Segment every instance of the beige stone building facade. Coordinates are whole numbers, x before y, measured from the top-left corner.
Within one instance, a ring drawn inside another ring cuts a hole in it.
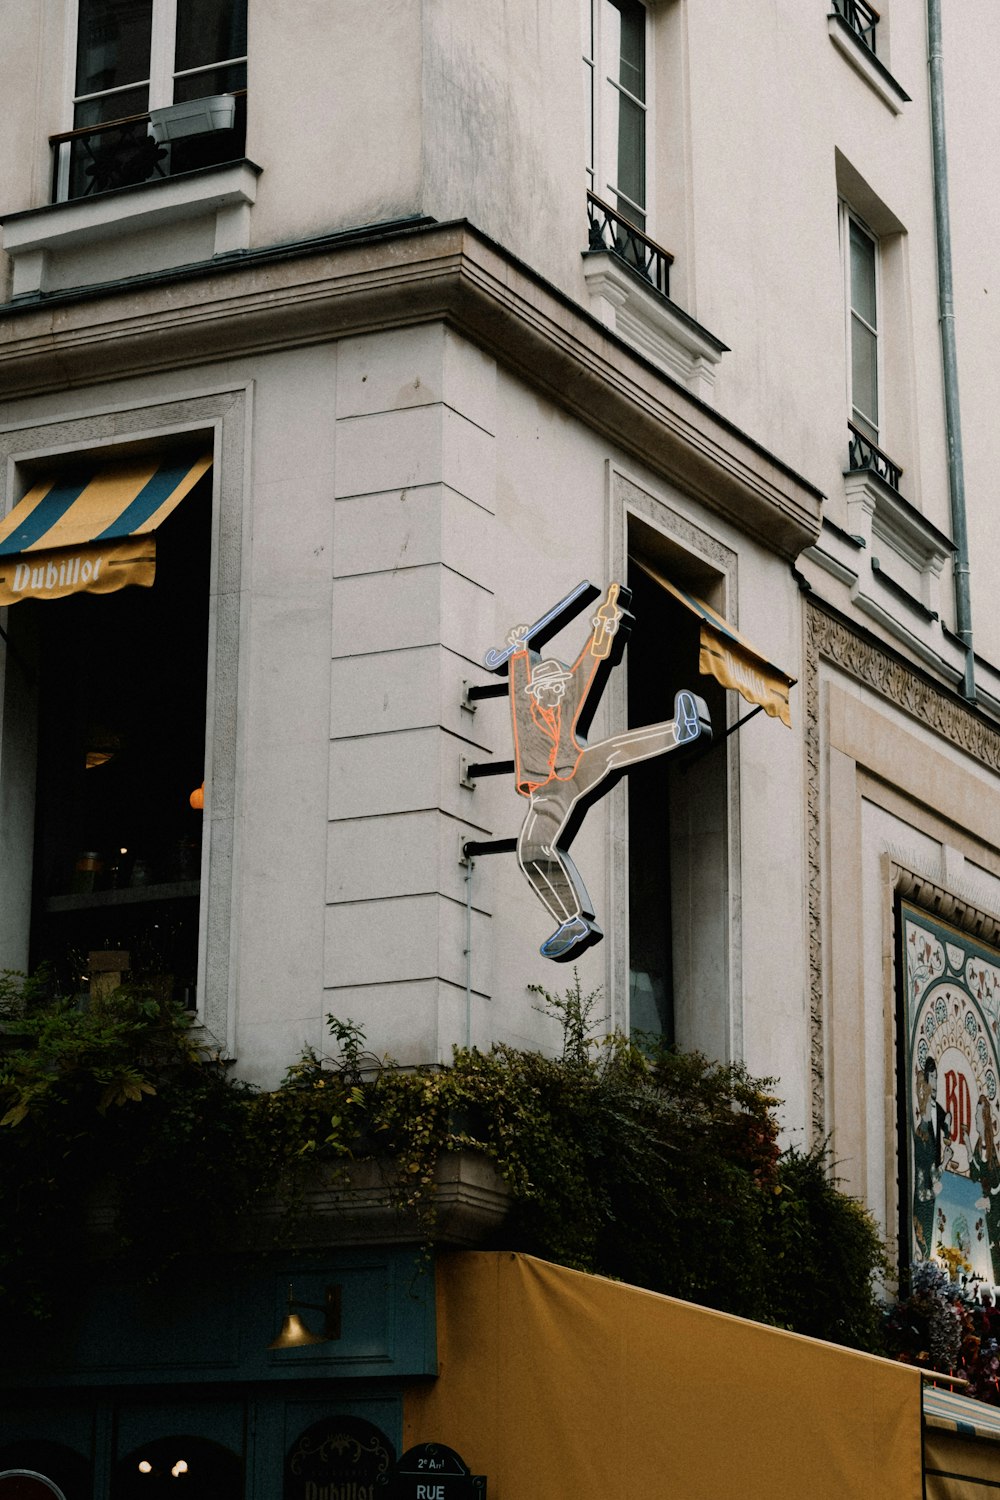
[[[245,37],[225,5],[197,46],[154,4],[141,37],[113,4],[82,11],[47,0],[12,17],[4,204],[3,427],[6,507],[69,466],[204,441],[212,450],[206,636],[206,797],[191,988],[205,1024],[255,1080],[273,1079],[302,1041],[319,1042],[327,1010],[363,1021],[372,1044],[406,1059],[447,1058],[453,1042],[553,1044],[524,987],[561,978],[538,954],[547,920],[509,855],[459,862],[461,840],[516,836],[524,810],[509,777],[468,779],[464,764],[510,756],[506,706],[467,698],[488,648],[585,578],[624,581],[632,557],[709,603],[794,679],[791,732],[763,715],[721,744],[744,700],[710,688],[717,747],[685,771],[665,768],[660,892],[630,925],[628,782],[592,810],[575,846],[606,936],[580,959],[585,986],[603,985],[615,1025],[654,988],[679,1040],[779,1077],[792,1134],[832,1132],[851,1181],[885,1214],[893,1069],[887,859],[987,914],[997,906],[990,801],[1000,683],[988,582],[993,550],[990,202],[971,163],[988,135],[979,83],[994,35],[986,16],[947,17],[942,43],[975,667],[970,703],[955,603],[947,428],[940,344],[927,17],[883,15],[871,46],[862,5],[818,17],[795,5],[753,22],[687,3],[517,6],[479,16],[470,7],[393,5],[367,30],[345,4],[307,38],[250,4]],[[14,968],[32,962],[32,905],[73,891],[38,890],[35,702],[5,658],[3,957]],[[132,137],[107,125],[131,101],[170,115],[195,78],[234,85],[235,124],[149,145],[159,156],[136,167]],[[699,686],[692,630],[658,644],[666,674]],[[594,734],[627,721],[626,665],[609,687]],[[784,57],[780,88],[760,86],[767,57]],[[63,885],[87,848],[62,848]],[[648,960],[640,930],[663,920]]]
[[[5,14],[0,277],[0,517],[24,500],[123,479],[128,464],[190,475],[196,453],[212,465],[157,524],[154,589],[13,601],[0,615],[0,966],[23,969],[49,958],[85,990],[100,971],[164,974],[244,1077],[266,1086],[323,1033],[328,1012],[362,1024],[371,1047],[405,1062],[447,1061],[454,1044],[558,1045],[528,986],[561,989],[570,973],[539,953],[553,925],[510,851],[464,855],[464,845],[516,839],[526,811],[513,779],[481,768],[512,757],[510,714],[483,657],[585,580],[631,585],[636,627],[591,728],[591,741],[667,717],[680,689],[705,698],[714,740],[628,777],[591,808],[572,849],[604,937],[578,955],[580,984],[606,997],[609,1027],[652,1029],[776,1079],[790,1141],[831,1139],[842,1176],[910,1255],[914,1081],[934,1046],[909,1004],[949,978],[965,1006],[969,963],[981,965],[977,1018],[989,1059],[955,1064],[950,1137],[972,1182],[978,1096],[995,1111],[997,1024],[990,954],[1000,938],[1000,624],[995,609],[999,198],[992,187],[1000,36],[989,0],[948,8],[857,0],[748,7],[737,0],[394,0],[305,6],[212,0],[26,0]],[[789,727],[720,681],[702,670],[702,619],[663,583],[714,609],[791,688]],[[941,952],[919,984],[906,964],[903,926],[912,907]],[[0,563],[12,570],[53,537],[0,529]],[[590,628],[582,615],[552,641],[556,657],[571,663]]]

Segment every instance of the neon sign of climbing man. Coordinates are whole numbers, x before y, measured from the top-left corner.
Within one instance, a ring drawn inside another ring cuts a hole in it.
[[[591,632],[572,667],[537,649],[598,596],[599,590],[585,582],[532,626],[517,626],[508,633],[506,647],[489,652],[484,663],[494,673],[508,672],[516,789],[530,803],[516,846],[519,864],[534,892],[557,925],[540,948],[541,955],[559,963],[574,959],[602,937],[587,889],[567,851],[589,808],[638,763],[712,736],[710,719],[704,700],[686,689],[675,694],[674,717],[669,721],[625,731],[592,745],[585,736],[612,668],[620,662],[635,618],[629,613],[630,590],[612,582],[591,621]]]

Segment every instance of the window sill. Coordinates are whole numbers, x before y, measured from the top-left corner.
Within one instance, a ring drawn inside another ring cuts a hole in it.
[[[846,531],[828,518],[824,517],[820,536],[813,545],[805,549],[802,555],[831,577],[852,588],[857,584],[860,572],[865,566],[865,543],[861,538]]]
[[[196,879],[154,885],[129,887],[97,891],[89,893],[56,895],[45,898],[44,909],[47,913],[72,912],[111,907],[195,898],[200,895],[200,881]]]
[[[100,282],[245,249],[249,243],[249,217],[261,168],[248,160],[241,161],[22,212],[2,216],[3,248],[13,261],[13,298]]]
[[[591,302],[591,310],[600,321],[630,343],[669,375],[685,384],[694,394],[706,401],[711,399],[718,362],[728,348],[667,298],[646,285],[642,278],[612,252],[587,250],[584,254],[584,276]]]
[[[872,553],[872,564],[911,596],[933,619],[940,616],[940,579],[944,565],[954,554],[954,544],[873,470],[867,469],[847,470],[844,475],[849,531]],[[879,566],[877,552],[882,552],[883,562]]]
[[[942,621],[908,590],[889,575],[874,557],[869,569],[861,575],[851,591],[851,604],[934,674],[955,685],[962,681],[964,649],[944,626]]]
[[[832,42],[852,67],[883,101],[893,114],[901,113],[903,104],[910,102],[910,98],[872,51],[865,45],[841,16],[833,13],[827,16],[829,33]]]
[[[800,555],[803,561],[847,588],[850,605],[939,677],[953,684],[961,682],[965,649],[940,618],[938,578],[932,567],[929,578],[902,565],[898,549],[888,542],[878,545],[888,526],[872,532],[868,515],[869,543],[873,541],[883,557],[874,556],[864,538],[851,534],[825,518],[820,538]],[[900,530],[927,533],[917,549],[940,561],[951,552],[951,544],[903,501],[906,514]],[[882,497],[890,504],[900,499],[875,476],[855,470],[844,478],[860,482],[870,477],[873,491],[882,489],[869,497],[874,507]],[[836,590],[829,590],[807,565],[805,573],[806,587],[817,591],[815,596],[842,610],[846,601],[838,601]],[[856,509],[850,524],[864,523]]]

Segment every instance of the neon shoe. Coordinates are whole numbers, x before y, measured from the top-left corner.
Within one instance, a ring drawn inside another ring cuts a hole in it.
[[[554,961],[566,961],[584,948],[599,940],[603,935],[600,928],[581,917],[577,916],[562,923],[559,927],[540,947],[541,955]]]

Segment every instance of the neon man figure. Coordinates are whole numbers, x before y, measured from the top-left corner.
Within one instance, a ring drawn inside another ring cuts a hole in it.
[[[567,851],[589,807],[635,765],[711,735],[710,717],[703,699],[686,690],[676,693],[673,720],[623,732],[590,746],[585,736],[611,669],[621,660],[634,619],[627,609],[631,591],[613,582],[592,620],[592,631],[573,667],[529,648],[529,639],[538,627],[518,626],[508,633],[509,685],[517,791],[530,802],[517,844],[518,860],[529,884],[558,925],[539,950],[543,956],[559,963],[573,959],[604,936],[596,921],[590,896]]]

